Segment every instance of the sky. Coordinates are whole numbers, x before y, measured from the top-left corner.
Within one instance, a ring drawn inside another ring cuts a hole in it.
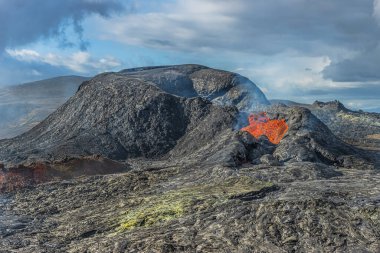
[[[235,72],[248,77],[260,87],[269,99],[286,99],[304,103],[311,103],[316,100],[325,101],[339,99],[349,108],[380,112],[380,0],[168,0],[32,0],[0,0],[0,86],[11,85],[63,75],[91,76],[106,71],[117,71],[131,67],[194,63]]]

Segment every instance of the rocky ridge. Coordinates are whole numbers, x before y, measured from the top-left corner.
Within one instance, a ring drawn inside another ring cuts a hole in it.
[[[245,77],[235,73],[214,69],[199,65],[190,64],[186,65],[151,67],[122,70],[118,74],[130,77],[135,77],[145,81],[150,82],[157,86],[161,89],[169,93],[184,97],[201,97],[218,104],[227,105],[234,105],[241,111],[251,111],[257,108],[270,104],[261,90],[251,81]]]

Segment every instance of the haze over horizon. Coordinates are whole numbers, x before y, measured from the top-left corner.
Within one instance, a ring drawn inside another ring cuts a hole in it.
[[[57,1],[35,0],[26,1],[20,0],[0,0],[0,86],[23,83],[63,75],[91,76],[106,71],[117,71],[122,69],[143,66],[194,63],[236,72],[248,77],[260,87],[269,99],[286,99],[308,103],[318,100],[324,101],[338,99],[350,108],[380,112],[380,0],[321,1],[299,0],[259,0],[255,1],[241,0],[232,1],[194,0],[154,0],[150,1],[118,0],[77,0]]]

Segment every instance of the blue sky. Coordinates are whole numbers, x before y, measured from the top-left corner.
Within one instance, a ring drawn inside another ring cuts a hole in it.
[[[195,63],[237,72],[250,78],[264,91],[268,98],[288,99],[303,102],[338,99],[351,108],[380,112],[380,0],[333,0],[325,1],[303,0],[172,0],[135,1],[131,0],[68,0],[64,1],[42,0],[0,0],[0,85],[11,85],[61,75],[76,75],[91,76],[104,71],[114,71],[137,66]]]

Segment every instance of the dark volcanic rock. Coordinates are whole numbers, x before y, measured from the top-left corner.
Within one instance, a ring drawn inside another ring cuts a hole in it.
[[[343,104],[336,100],[337,101],[325,102],[316,101],[312,105],[304,104],[299,104],[289,101],[287,104],[292,106],[297,105],[308,109],[320,120],[326,125],[331,132],[341,140],[351,145],[355,146],[356,153],[360,154],[360,156],[370,157],[375,167],[380,168],[380,114],[376,113],[371,113],[360,111],[353,111],[346,108]],[[344,164],[345,167],[354,167],[361,168],[366,167],[365,162],[361,159],[356,159],[356,157],[348,156],[343,156],[338,159],[340,164]],[[288,107],[283,104],[282,105],[277,101],[270,101],[274,103],[267,109],[275,113],[289,110]]]
[[[260,157],[260,162],[267,165],[276,166],[280,165],[280,163],[273,155],[269,154],[266,154]]]
[[[315,103],[309,107],[313,114],[315,114],[322,121],[341,139],[351,144],[361,147],[380,150],[380,114],[376,113],[369,113],[361,111],[353,111],[346,109],[340,102],[336,101],[335,102],[321,103]]]
[[[268,112],[272,118],[281,118],[285,119],[288,126],[288,130],[284,137],[278,145],[274,145],[269,142],[265,136],[261,136],[255,146],[249,149],[249,156],[251,161],[255,164],[265,163],[275,165],[277,160],[280,164],[285,163],[291,163],[300,161],[322,163],[329,165],[339,166],[349,168],[373,169],[376,165],[376,160],[364,151],[350,145],[346,143],[334,135],[327,126],[307,109],[303,107],[294,106],[290,107],[283,105],[275,105],[268,108]],[[271,159],[272,155],[276,160]],[[241,117],[238,119],[241,121]]]
[[[186,132],[197,131],[201,133],[205,141],[210,140],[217,132],[227,128],[232,130],[236,109],[218,107],[199,97],[188,99],[169,94],[150,84],[139,79],[112,74],[104,74],[82,84],[76,95],[44,121],[27,133],[10,140],[0,141],[0,159],[5,162],[18,162],[28,159],[45,159],[49,160],[62,159],[66,157],[96,154],[117,160],[135,157],[157,158],[169,152]],[[189,153],[193,147],[187,147]]]
[[[148,158],[165,158],[175,160],[185,160],[193,162],[217,163],[234,166],[246,162],[253,161],[257,163],[262,155],[273,155],[280,162],[310,161],[349,167],[359,164],[364,166],[366,162],[359,154],[353,158],[357,151],[334,136],[327,127],[306,109],[298,108],[286,109],[282,116],[286,118],[290,129],[277,148],[263,138],[248,147],[233,129],[238,118],[238,112],[235,107],[220,106],[207,100],[222,100],[235,88],[243,98],[251,101],[251,97],[243,92],[241,87],[244,82],[236,82],[242,78],[231,73],[212,69],[196,65],[182,65],[180,66],[133,69],[120,72],[103,74],[83,83],[72,98],[44,121],[30,131],[13,139],[0,141],[0,160],[5,164],[45,160],[52,161],[69,157],[76,157],[92,155],[100,155],[111,159],[122,160],[139,157]],[[204,96],[190,98],[180,92],[181,85],[188,88],[191,84],[197,95]],[[182,81],[186,76],[190,81]],[[237,104],[231,100],[227,104],[232,103]]]
[[[305,161],[324,162],[332,164],[337,161],[338,157],[345,154],[349,154],[353,155],[355,153],[354,149],[334,136],[328,128],[307,109],[300,107],[293,107],[288,110],[287,115],[288,120],[287,121],[289,128],[284,138],[276,148],[275,155],[280,159],[284,161],[292,159],[299,161]]]
[[[338,137],[348,143],[362,148],[380,151],[380,114],[361,111],[353,111],[348,109],[340,102],[336,100],[335,101],[325,102],[316,101],[312,104],[301,104],[290,101],[276,100],[271,100],[272,105],[270,110],[278,111],[279,108],[281,108],[280,104],[291,106],[300,106],[308,109],[319,119]]]

